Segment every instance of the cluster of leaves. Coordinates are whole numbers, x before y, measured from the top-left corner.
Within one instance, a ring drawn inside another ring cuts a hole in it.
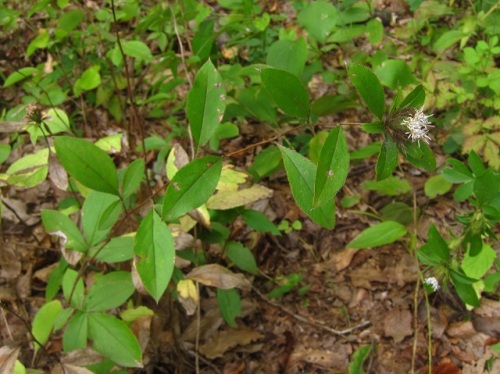
[[[16,21],[25,13],[27,19],[43,14],[45,25],[30,40],[25,52],[26,58],[45,57],[45,62],[19,67],[4,79],[3,87],[24,91],[21,102],[2,112],[4,121],[19,122],[33,144],[45,144],[41,149],[12,163],[0,177],[5,185],[18,188],[32,188],[49,178],[55,187],[75,195],[60,202],[59,209],[41,211],[45,230],[59,240],[63,257],[50,276],[46,291],[47,302],[33,320],[33,333],[40,345],[48,341],[53,330],[63,330],[63,350],[67,352],[86,347],[90,339],[93,348],[121,367],[141,366],[141,349],[128,324],[153,311],[127,301],[137,288],[157,301],[166,294],[175,298],[192,314],[200,298],[194,282],[217,288],[217,300],[225,321],[232,327],[241,311],[239,290],[249,289],[250,281],[236,269],[255,275],[260,273],[251,250],[232,238],[228,227],[238,216],[255,232],[277,235],[300,227],[283,225],[278,227],[260,212],[246,207],[273,194],[259,181],[284,168],[296,203],[312,221],[330,230],[335,226],[336,196],[346,181],[351,163],[378,154],[376,180],[363,182],[363,188],[394,197],[408,193],[413,189],[406,179],[393,175],[401,160],[432,173],[436,168],[435,156],[425,141],[412,142],[400,123],[425,104],[449,110],[442,123],[452,119],[466,122],[462,132],[444,144],[447,152],[469,152],[468,166],[450,157],[447,168],[426,182],[425,192],[430,199],[448,192],[458,182],[454,198],[475,208],[458,219],[464,226],[463,234],[448,244],[434,227],[429,230],[429,242],[417,250],[420,260],[443,280],[451,280],[462,300],[476,307],[480,287],[493,292],[500,278],[488,239],[496,239],[491,229],[500,219],[500,191],[489,187],[498,184],[498,135],[494,119],[498,117],[498,100],[489,97],[498,91],[498,69],[493,65],[498,43],[491,21],[500,18],[497,8],[477,2],[470,17],[462,17],[451,32],[437,22],[444,16],[455,15],[454,10],[440,3],[412,1],[416,17],[404,28],[397,27],[395,35],[410,42],[404,51],[398,43],[382,43],[384,28],[367,1],[344,1],[337,7],[326,1],[293,1],[298,23],[307,33],[307,38],[293,28],[279,26],[285,16],[265,11],[257,1],[217,1],[223,12],[215,16],[207,4],[193,0],[147,6],[136,0],[93,10],[64,1],[40,0],[30,7],[0,8],[0,25],[13,34],[20,28]],[[305,137],[309,150],[291,148],[300,138],[284,137],[258,154],[246,173],[237,171],[221,156],[207,156],[207,150],[222,152],[221,140],[238,136],[243,122],[259,123],[278,134],[286,124],[313,126],[324,116],[357,107],[358,94],[375,119],[361,126],[369,134],[383,134],[383,141],[349,153],[343,125]],[[346,245],[354,250],[385,245],[408,236],[414,247],[415,239],[405,226],[413,221],[413,208],[398,200],[381,209],[378,223],[368,228]],[[122,147],[121,139],[137,130],[126,126],[128,109],[137,126],[145,126],[137,114],[164,120],[166,107],[172,132],[166,137],[151,135],[143,139],[137,151],[157,151],[157,161],[150,170],[145,159]],[[125,130],[92,143],[81,138],[86,107],[103,109]],[[297,289],[300,295],[308,291],[301,274],[294,273],[280,279],[269,297],[277,298]],[[231,269],[213,263],[196,245],[196,239],[220,245]],[[336,87],[332,93],[313,99],[306,88],[314,74]],[[353,64],[333,70],[324,67],[324,57],[335,49],[348,53]],[[460,56],[460,69],[426,59],[426,48],[441,55],[451,49]],[[123,222],[146,204],[150,205],[135,232],[117,235]],[[151,176],[167,176],[167,188],[140,202],[139,188],[154,189]],[[7,161],[12,148],[22,148],[26,136],[15,132],[9,145],[0,148],[0,160]],[[353,50],[353,40],[365,39],[379,50],[373,55]],[[177,136],[192,137],[191,158],[181,146],[170,141]],[[118,169],[109,153],[123,151],[131,162]],[[187,96],[181,88],[189,81],[181,69],[191,69],[197,73]],[[360,196],[343,196],[341,206],[348,208],[356,206]],[[183,36],[189,39],[191,54],[176,53]],[[121,263],[131,263],[133,271],[101,271]],[[175,265],[178,257],[193,266],[187,274]],[[92,282],[84,283],[90,264],[98,270]],[[361,365],[369,351],[359,351],[355,365]],[[185,109],[188,124],[174,113]],[[477,153],[481,151],[491,167],[484,166]],[[129,33],[119,36],[116,27],[126,27]],[[408,62],[395,58],[413,52]],[[383,87],[396,91],[395,95],[386,95]],[[119,316],[113,311],[125,305]],[[249,174],[255,182],[248,187]],[[454,86],[445,90],[444,81]]]

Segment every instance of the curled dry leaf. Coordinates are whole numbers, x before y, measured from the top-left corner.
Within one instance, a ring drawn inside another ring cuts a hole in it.
[[[83,256],[83,253],[70,249],[69,249],[62,245],[61,252],[64,258],[70,265],[75,266]],[[50,233],[53,235],[56,233]],[[59,239],[62,240],[64,239]]]
[[[84,349],[80,349],[72,351],[67,354],[61,358],[61,362],[65,364],[69,364],[77,366],[85,366],[97,364],[105,360],[105,357],[99,353],[95,351],[90,348],[86,348]]]
[[[20,348],[13,348],[6,346],[0,347],[0,373],[14,373],[14,369],[15,363],[20,352]]]
[[[93,372],[86,368],[70,364],[58,364],[51,370],[51,374],[92,374]]]
[[[49,178],[54,184],[57,188],[63,191],[66,191],[68,186],[68,177],[66,172],[64,168],[63,168],[55,154],[53,152],[49,152],[48,171]]]
[[[230,289],[235,288],[246,289],[250,289],[251,285],[249,281],[245,278],[243,274],[236,274],[221,265],[215,264],[210,264],[194,268],[186,277],[187,279],[191,279],[205,285],[223,289]]]

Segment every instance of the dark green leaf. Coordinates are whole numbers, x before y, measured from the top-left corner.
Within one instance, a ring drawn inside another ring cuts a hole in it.
[[[246,224],[257,232],[264,233],[268,232],[276,236],[280,236],[281,232],[277,229],[276,225],[267,218],[264,214],[255,210],[247,209],[243,211],[242,216]]]
[[[63,348],[65,352],[70,352],[79,349],[83,349],[87,347],[88,329],[88,323],[87,314],[78,310],[66,326],[63,337]]]
[[[217,302],[222,316],[227,324],[235,329],[237,326],[235,320],[235,318],[241,315],[241,300],[239,294],[237,290],[233,288],[228,290],[222,289],[217,289]]]
[[[173,220],[194,209],[199,207],[208,200],[213,193],[219,181],[222,169],[222,159],[215,156],[207,156],[190,162],[177,172],[167,188],[164,199],[162,214],[164,219],[168,221]]]
[[[124,198],[128,197],[137,191],[141,183],[144,176],[144,172],[145,164],[143,159],[137,159],[131,163],[127,168],[123,177],[122,186],[122,194]]]
[[[385,101],[383,89],[378,79],[374,73],[364,66],[357,64],[352,64],[348,66],[348,74],[351,81],[355,87],[358,93],[370,110],[378,119],[382,120],[385,110]]]
[[[339,14],[336,8],[331,4],[324,1],[313,1],[315,2],[308,3],[298,15],[298,21],[300,25],[304,27],[311,36],[319,42],[324,42],[326,38],[334,29],[339,17]]]
[[[142,221],[137,231],[135,241],[134,251],[136,258],[135,262],[137,270],[144,285],[151,295],[157,302],[163,294],[169,283],[174,269],[175,251],[173,238],[168,227],[161,219],[154,209],[151,209],[149,213]]]
[[[253,253],[247,248],[242,244],[238,242],[231,241],[226,244],[225,249],[226,256],[239,268],[250,273],[254,274],[258,274],[258,269]]]
[[[433,153],[425,142],[420,142],[420,144],[416,142],[405,142],[404,147],[399,147],[401,152],[408,162],[415,166],[423,169],[429,172],[434,172],[436,168],[436,161],[435,157]]]
[[[321,150],[317,166],[317,173],[315,178],[313,207],[316,208],[321,206],[333,199],[336,194],[344,184],[349,170],[349,154],[345,137],[340,126],[331,131],[325,141]]]
[[[293,150],[279,146],[284,162],[285,168],[293,196],[298,205],[302,210],[307,215],[316,223],[326,228],[330,229],[334,227],[335,223],[335,207],[333,198],[317,209],[313,209],[314,181],[317,170],[316,165],[306,158]]]
[[[67,172],[79,182],[88,188],[107,193],[118,195],[118,179],[115,167],[110,157],[102,150],[93,144],[81,139],[63,136],[54,139],[54,144],[58,158]]]
[[[409,93],[400,105],[400,108],[411,107],[419,109],[423,106],[425,99],[425,91],[422,85],[417,85],[414,90]]]
[[[98,352],[109,358],[119,365],[126,367],[142,367],[142,355],[140,346],[135,336],[127,325],[122,321],[110,315],[99,313],[88,313],[89,338],[93,341],[93,349]]]
[[[106,238],[112,226],[116,223],[122,210],[121,207],[121,201],[117,196],[95,191],[91,191],[84,203],[82,209],[82,227],[90,247],[97,244]]]
[[[261,73],[262,83],[277,105],[284,112],[289,115],[305,119],[308,119],[310,111],[309,96],[306,89],[298,78],[294,75],[286,71],[274,69],[263,69]]]
[[[196,76],[192,87],[189,92],[186,109],[193,137],[197,146],[203,146],[210,140],[223,117],[225,109],[225,91],[222,85],[222,80],[220,75],[214,65],[209,59],[198,72]]]
[[[384,142],[377,161],[376,169],[377,181],[385,179],[391,176],[397,165],[398,161],[398,150],[396,145],[390,136],[385,136]]]

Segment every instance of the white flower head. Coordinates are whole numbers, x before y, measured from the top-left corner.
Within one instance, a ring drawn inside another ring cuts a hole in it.
[[[433,292],[434,292],[438,291],[440,287],[439,284],[438,280],[434,277],[429,277],[424,280],[424,283],[432,288]]]
[[[406,127],[408,131],[405,133],[412,142],[416,141],[420,144],[420,140],[422,140],[428,144],[431,139],[428,133],[430,127],[434,127],[430,124],[431,122],[427,119],[433,115],[425,115],[423,112],[423,108],[419,108],[421,109],[416,110],[413,116],[408,116],[407,118],[403,119],[401,125]]]

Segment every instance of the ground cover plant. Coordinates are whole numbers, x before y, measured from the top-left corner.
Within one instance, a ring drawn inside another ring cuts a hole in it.
[[[0,57],[2,241],[0,260],[1,318],[1,373],[216,372],[350,372],[451,372],[478,373],[498,371],[500,305],[498,301],[500,194],[499,40],[500,10],[494,1],[449,2],[435,1],[276,1],[240,0],[151,2],[134,0],[73,2],[68,0],[24,2],[0,0],[0,24],[3,30]]]

